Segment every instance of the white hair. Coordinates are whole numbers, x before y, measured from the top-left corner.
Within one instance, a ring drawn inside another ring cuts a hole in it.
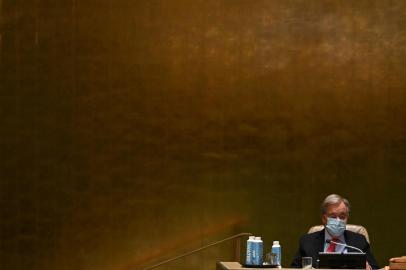
[[[350,204],[348,200],[339,195],[335,194],[329,194],[324,200],[321,206],[321,211],[323,215],[326,213],[328,206],[338,204],[342,202],[344,203],[348,210],[348,215],[350,211]]]

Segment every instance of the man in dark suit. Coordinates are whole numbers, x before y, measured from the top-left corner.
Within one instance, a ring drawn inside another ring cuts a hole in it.
[[[291,268],[298,268],[302,267],[301,262],[301,257],[312,257],[313,267],[317,267],[318,256],[319,252],[353,252],[354,250],[345,246],[346,245],[357,247],[367,254],[367,262],[366,269],[377,269],[379,268],[370,250],[369,243],[363,235],[346,230],[346,224],[348,220],[350,209],[350,205],[347,199],[335,194],[331,194],[325,198],[322,204],[322,221],[325,227],[323,230],[302,236],[299,243],[299,249],[296,254],[294,259],[291,264]],[[334,244],[333,242],[339,242],[341,245]]]

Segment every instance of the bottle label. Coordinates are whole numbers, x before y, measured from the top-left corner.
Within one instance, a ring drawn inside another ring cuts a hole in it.
[[[252,264],[255,265],[262,265],[263,263],[263,243],[261,242],[254,242],[252,256]]]
[[[280,246],[278,247],[272,247],[272,251],[271,252],[276,254],[276,259],[277,265],[281,266],[281,261],[282,263],[281,256],[281,248]]]
[[[253,242],[251,241],[247,241],[247,245],[246,258],[246,264],[248,265],[252,265],[252,260],[253,246]]]

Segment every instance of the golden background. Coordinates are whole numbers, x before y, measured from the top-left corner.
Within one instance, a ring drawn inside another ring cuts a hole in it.
[[[335,192],[347,197],[353,206],[350,222],[364,225],[369,230],[373,251],[380,265],[385,265],[389,257],[406,254],[405,222],[406,162],[406,1],[185,0],[0,0],[1,31],[0,42],[0,154],[0,269],[121,270],[138,269],[235,233],[246,231],[263,237],[268,252],[273,240],[280,240],[283,250],[283,265],[288,266],[297,247],[299,237],[311,226],[319,223],[319,204],[327,194]],[[216,261],[233,260],[233,245],[227,243],[158,269],[214,269]]]

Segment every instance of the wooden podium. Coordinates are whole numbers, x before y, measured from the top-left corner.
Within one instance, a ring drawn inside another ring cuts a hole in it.
[[[274,269],[278,269],[276,268],[246,268],[242,266],[239,262],[217,262],[216,266],[216,270],[250,270],[257,269],[255,270],[263,269],[267,269],[271,270]],[[279,270],[298,270],[298,268],[283,268]],[[333,269],[329,269],[327,270],[331,270]],[[341,269],[339,270],[343,270],[345,269]],[[300,267],[299,269],[301,269]],[[354,270],[353,268],[352,270]]]
[[[240,263],[236,262],[217,262],[216,266],[216,270],[232,270],[243,269],[247,269],[249,268],[244,268]]]
[[[216,270],[246,270],[263,269],[276,270],[280,270],[277,268],[251,268],[253,267],[247,268],[243,267],[239,262],[217,262],[216,266]],[[286,268],[282,268],[282,270],[297,270],[299,269]]]

